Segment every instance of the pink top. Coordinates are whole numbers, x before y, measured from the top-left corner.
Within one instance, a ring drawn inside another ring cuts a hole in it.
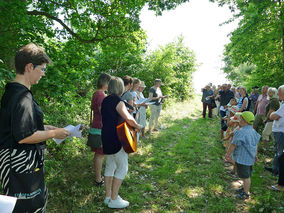
[[[265,96],[261,94],[258,98],[257,100],[258,106],[257,105],[257,110],[256,114],[261,115],[265,115],[266,113],[266,106],[269,102],[269,100],[267,100],[267,95],[265,95]]]
[[[101,114],[99,110],[99,108],[100,108],[104,98],[106,97],[105,93],[101,91],[95,91],[92,98],[91,104],[91,108],[94,112],[94,119],[91,125],[92,128],[102,129],[102,119]]]

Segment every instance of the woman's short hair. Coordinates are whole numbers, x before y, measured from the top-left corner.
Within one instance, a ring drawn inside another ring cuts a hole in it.
[[[118,77],[111,77],[111,78],[108,85],[108,93],[109,95],[114,94],[119,95],[117,96],[121,96],[124,91],[124,83],[122,79]]]
[[[268,89],[268,93],[271,91],[273,94],[271,98],[268,96],[268,100],[273,98],[277,98],[278,100],[278,90],[277,89],[273,87],[269,87]]]
[[[48,64],[52,62],[51,61],[50,59],[42,48],[33,43],[30,43],[20,48],[20,50],[16,53],[15,60],[16,74],[24,74],[26,65],[30,63],[32,63],[34,66],[43,64],[44,63]]]
[[[111,76],[109,74],[105,73],[101,73],[98,79],[97,84],[97,89],[102,89],[106,84],[107,86],[109,82],[111,78]]]
[[[129,76],[128,77],[127,75],[123,77],[124,86],[129,85],[127,84],[132,84],[133,83],[133,79]]]
[[[140,79],[136,78],[134,78],[133,83],[134,85],[138,84],[142,84],[141,83]]]

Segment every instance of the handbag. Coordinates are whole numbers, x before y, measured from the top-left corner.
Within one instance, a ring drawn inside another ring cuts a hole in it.
[[[102,148],[101,131],[101,129],[91,128],[90,128],[88,136],[87,145],[88,146],[92,147],[93,148]],[[94,114],[92,109],[91,108],[90,123],[90,127],[92,123],[92,122],[94,118]]]
[[[211,103],[211,108],[213,109],[217,107],[216,103],[214,99],[215,98],[212,98]]]
[[[8,195],[10,196],[17,197],[16,204],[14,208],[13,213],[31,212],[39,211],[37,212],[45,212],[46,205],[47,199],[47,189],[45,185],[44,178],[44,165],[41,161],[38,166],[33,172],[25,173],[19,173],[15,172],[15,167],[13,170],[12,166],[11,155],[10,151],[10,171],[9,178],[10,176],[9,185],[9,191]],[[36,145],[37,149],[37,155],[38,159],[42,159],[40,157],[39,145]]]

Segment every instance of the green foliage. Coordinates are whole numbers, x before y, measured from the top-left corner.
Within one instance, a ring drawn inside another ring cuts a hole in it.
[[[220,0],[215,0],[221,5],[229,4],[234,15],[234,19],[239,19],[239,27],[231,33],[231,42],[226,47],[224,60],[226,64],[225,71],[229,74],[229,78],[235,81],[239,79],[233,79],[240,65],[245,64],[253,64],[256,68],[248,75],[251,77],[247,77],[245,72],[244,76],[238,77],[243,80],[242,84],[247,85],[253,85],[257,84],[262,85],[266,84],[273,86],[278,86],[284,83],[280,80],[284,78],[284,8],[283,1],[278,1],[264,0],[260,1],[256,0],[242,1]],[[226,63],[229,59],[230,64]]]
[[[193,94],[192,75],[196,68],[196,61],[194,53],[187,47],[183,43],[183,37],[179,37],[177,41],[166,44],[164,47],[161,47],[147,55],[145,59],[144,66],[137,75],[140,79],[144,80],[148,88],[153,86],[154,79],[159,78],[162,80],[163,84],[162,88],[163,94],[169,95],[172,99],[177,100],[184,100],[188,98]]]

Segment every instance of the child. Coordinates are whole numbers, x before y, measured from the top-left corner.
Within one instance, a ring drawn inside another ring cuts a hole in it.
[[[243,183],[243,188],[238,192],[240,192],[237,196],[237,198],[244,199],[248,199],[250,196],[250,191],[249,193],[251,182],[252,166],[253,166],[256,158],[257,152],[257,146],[260,139],[260,135],[253,129],[252,125],[254,121],[254,117],[253,113],[249,111],[246,111],[241,113],[237,113],[240,117],[240,121],[239,123],[241,127],[238,131],[236,131],[234,135],[233,140],[228,150],[225,158],[229,161],[231,160],[231,155],[232,153],[232,158],[236,163],[236,167],[238,176],[242,179]]]

